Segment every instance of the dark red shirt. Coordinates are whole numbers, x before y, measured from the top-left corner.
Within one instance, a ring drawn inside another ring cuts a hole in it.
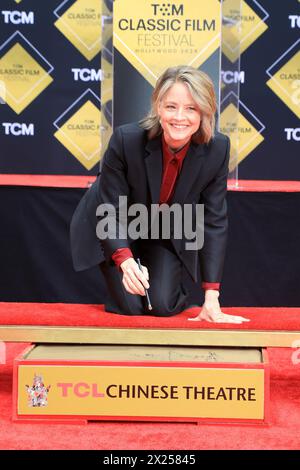
[[[183,148],[176,152],[171,151],[166,143],[164,138],[162,137],[163,168],[162,181],[161,185],[159,203],[168,203],[171,199],[174,193],[176,182],[182,168],[183,162],[189,148],[190,142],[187,143]],[[129,248],[119,248],[112,254],[112,258],[117,267],[120,269],[120,265],[127,259],[134,256]],[[202,282],[202,288],[205,290],[210,289],[219,290],[220,284],[218,283],[214,283]]]

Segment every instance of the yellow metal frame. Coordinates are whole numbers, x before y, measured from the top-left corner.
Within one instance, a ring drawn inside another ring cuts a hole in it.
[[[190,329],[186,330],[180,329],[153,329],[119,328],[75,327],[47,326],[24,326],[18,325],[2,326],[0,328],[0,341],[13,342],[88,344],[110,344],[155,345],[198,346],[267,347],[292,347],[293,342],[300,339],[300,331],[280,331],[276,330],[270,331],[252,330]]]

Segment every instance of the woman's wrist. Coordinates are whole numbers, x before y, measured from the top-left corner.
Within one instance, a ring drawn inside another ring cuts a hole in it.
[[[205,300],[218,299],[220,294],[218,290],[208,289],[206,289],[205,292]]]
[[[129,262],[129,260],[135,259],[131,256],[127,258],[119,265],[119,269],[122,271],[127,268],[125,267],[132,262]]]

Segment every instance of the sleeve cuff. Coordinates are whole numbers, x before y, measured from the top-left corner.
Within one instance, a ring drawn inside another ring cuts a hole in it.
[[[202,282],[202,288],[205,290],[215,290],[219,291],[220,289],[220,283],[214,283],[206,282]]]
[[[118,269],[120,270],[120,266],[125,260],[130,258],[133,257],[132,251],[128,248],[119,248],[113,253],[111,257]]]

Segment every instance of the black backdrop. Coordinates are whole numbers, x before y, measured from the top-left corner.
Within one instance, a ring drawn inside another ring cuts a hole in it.
[[[97,267],[81,273],[73,272],[69,244],[69,223],[73,212],[84,191],[72,189],[54,189],[22,187],[0,187],[0,210],[1,230],[0,234],[1,258],[0,262],[1,270],[0,301],[96,303],[104,303],[106,294],[103,280]],[[300,226],[299,222],[300,204],[300,193],[272,193],[228,192],[229,236],[221,294],[221,303],[225,306],[300,306],[300,272],[299,268],[300,250]],[[202,296],[200,285],[194,284],[187,279],[188,286],[191,290],[191,300],[201,301]]]

